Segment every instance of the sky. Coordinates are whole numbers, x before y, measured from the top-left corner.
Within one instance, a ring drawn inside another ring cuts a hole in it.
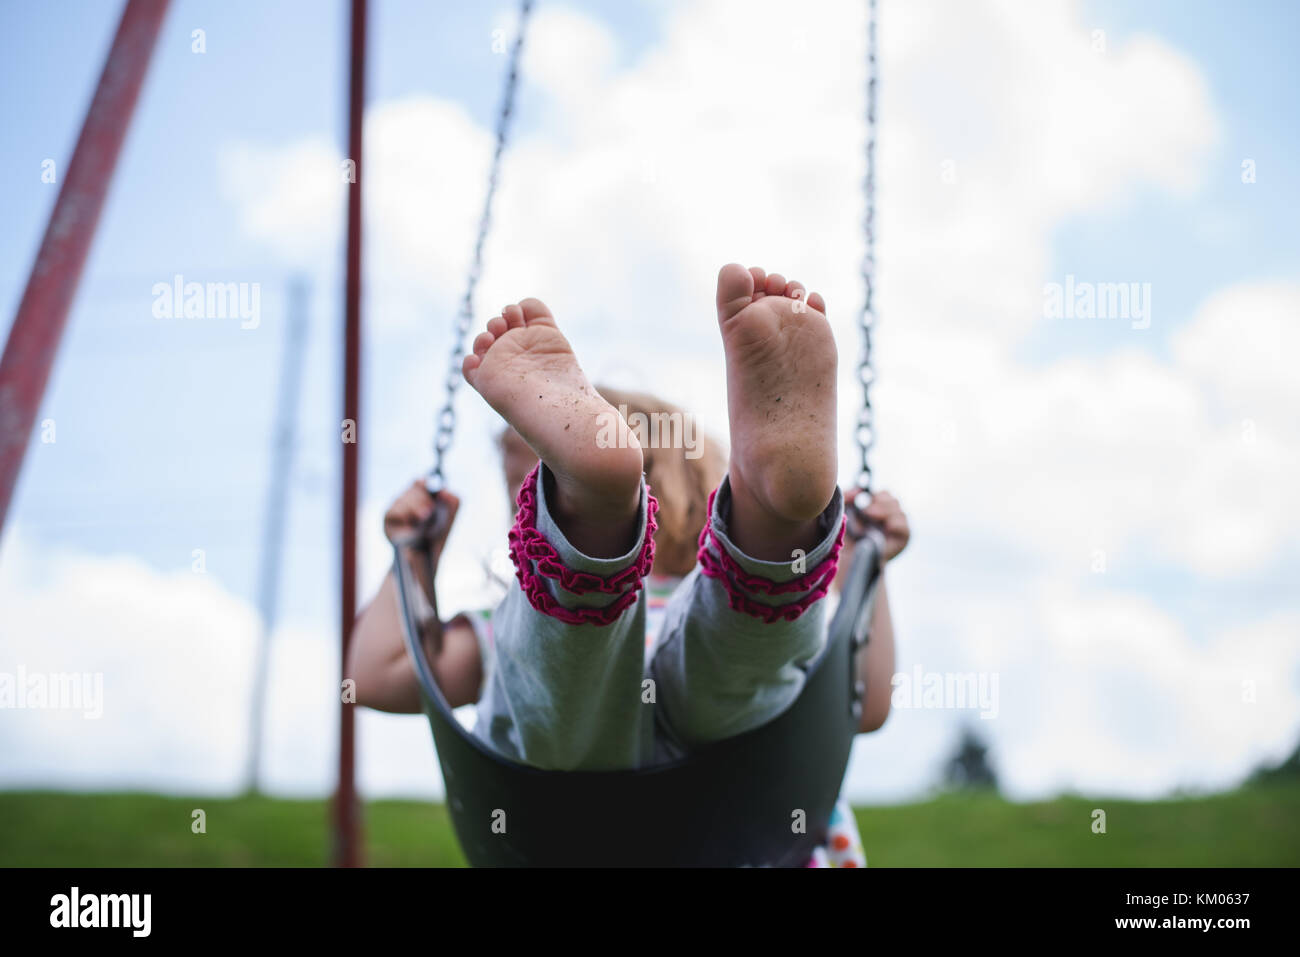
[[[881,12],[876,477],[908,510],[914,540],[887,572],[902,675],[996,678],[997,708],[897,707],[883,731],[858,738],[846,789],[858,801],[903,801],[928,793],[964,725],[984,735],[1007,794],[1022,800],[1068,791],[1141,797],[1225,788],[1292,751],[1300,735],[1300,392],[1289,359],[1300,351],[1300,174],[1299,10],[1288,2],[883,2]],[[104,713],[0,709],[0,787],[125,788],[228,794],[242,786],[269,469],[291,280],[302,276],[310,290],[279,615],[274,623],[263,779],[276,794],[326,794],[336,745],[344,177],[346,4],[307,2],[203,4],[178,0],[168,14],[39,416],[53,441],[34,435],[0,548],[0,671],[102,673]],[[535,294],[550,303],[594,381],[661,393],[725,437],[725,393],[711,295],[719,265],[762,264],[823,292],[840,347],[841,478],[851,480],[861,203],[864,24],[862,3],[689,2],[541,3],[529,31],[519,103],[477,307],[480,325],[504,303]],[[373,2],[366,137],[365,344],[362,419],[361,594],[372,592],[388,566],[379,519],[391,498],[430,464],[433,425],[487,168],[513,5]],[[0,325],[7,332],[113,32],[118,3],[0,4]],[[509,513],[490,440],[500,421],[466,389],[446,474],[465,499],[438,584],[444,611],[492,602],[482,564],[501,562]],[[422,718],[359,715],[360,787],[368,795],[439,795],[442,785]],[[157,317],[154,286],[184,281],[258,284],[259,321]],[[1122,283],[1137,293],[1119,318],[1055,318],[1048,290]]]

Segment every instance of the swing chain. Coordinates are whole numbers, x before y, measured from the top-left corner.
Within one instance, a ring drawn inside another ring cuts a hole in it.
[[[865,244],[861,272],[864,288],[864,298],[859,320],[862,339],[862,349],[858,365],[858,377],[861,384],[863,399],[855,429],[855,439],[860,455],[860,468],[856,482],[855,506],[864,507],[863,493],[869,498],[872,482],[872,472],[868,456],[875,442],[874,417],[870,391],[875,379],[873,361],[873,332],[877,317],[875,310],[875,189],[877,117],[876,113],[878,69],[877,62],[877,0],[868,0],[866,113],[865,172],[863,183],[864,209],[862,222]]]
[[[874,416],[870,392],[875,377],[872,346],[875,321],[875,163],[877,116],[877,0],[868,0],[865,171],[863,182],[864,201],[863,228],[865,250],[861,264],[864,298],[859,320],[863,345],[857,369],[863,397],[854,433],[861,460],[855,488],[869,493],[873,479],[869,456],[875,440]],[[446,487],[442,468],[444,455],[451,444],[456,423],[454,399],[462,378],[461,366],[465,353],[465,342],[473,317],[474,294],[482,271],[484,246],[491,221],[491,210],[498,184],[501,160],[506,145],[517,87],[519,63],[532,0],[521,0],[519,27],[511,52],[506,84],[496,128],[496,143],[488,181],[488,187],[462,302],[453,327],[453,347],[447,376],[445,401],[438,414],[434,451],[434,464],[426,478],[426,487],[434,495]]]
[[[496,138],[485,199],[479,224],[465,291],[453,327],[453,343],[446,383],[445,399],[436,419],[436,435],[433,445],[434,463],[425,480],[426,489],[435,496],[447,486],[442,470],[444,457],[452,441],[456,424],[454,403],[457,390],[463,378],[461,366],[466,353],[466,340],[474,315],[474,295],[482,272],[484,247],[491,224],[491,212],[498,185],[501,162],[508,138],[518,83],[519,67],[528,18],[532,8],[532,0],[521,0],[517,33],[511,50],[506,81],[495,130]]]

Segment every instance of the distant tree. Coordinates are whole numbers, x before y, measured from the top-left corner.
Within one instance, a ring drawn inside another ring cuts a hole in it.
[[[1299,744],[1289,757],[1277,765],[1270,767],[1260,767],[1249,779],[1249,783],[1254,784],[1300,782],[1300,746]]]
[[[954,790],[997,790],[997,776],[988,759],[989,749],[978,734],[966,725],[962,730],[956,751],[945,765],[943,776],[945,787]]]

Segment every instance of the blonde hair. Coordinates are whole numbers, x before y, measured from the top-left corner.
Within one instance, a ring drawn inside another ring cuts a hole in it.
[[[658,443],[643,443],[643,457],[646,482],[658,502],[655,571],[662,574],[680,576],[687,574],[695,565],[698,537],[708,518],[708,498],[727,471],[727,456],[720,444],[702,432],[694,431],[692,448],[687,449],[684,442]],[[625,417],[644,416],[643,421],[660,422],[667,416],[686,424],[692,416],[678,407],[654,396],[597,385],[596,390]],[[684,427],[679,436],[690,435]]]

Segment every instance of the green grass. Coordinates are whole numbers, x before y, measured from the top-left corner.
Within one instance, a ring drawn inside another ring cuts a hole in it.
[[[990,794],[947,795],[916,805],[855,809],[870,866],[1203,867],[1300,866],[1300,784],[1281,786],[1255,787],[1213,796],[1144,802],[1098,798],[1064,797],[1044,803],[1012,804]],[[1105,811],[1105,834],[1092,832],[1093,809]]]
[[[910,805],[856,809],[870,866],[1300,866],[1300,783],[1255,786],[1227,794],[1153,802],[1070,797],[1034,804],[1012,804],[990,794],[953,794]],[[327,862],[327,803],[257,797],[230,799],[167,797],[149,794],[92,794],[0,792],[0,866],[319,866]],[[443,805],[376,800],[364,812],[367,863],[382,866],[464,866]],[[206,834],[191,833],[191,812],[198,807],[206,812]],[[1092,833],[1093,808],[1106,811],[1106,834]]]

